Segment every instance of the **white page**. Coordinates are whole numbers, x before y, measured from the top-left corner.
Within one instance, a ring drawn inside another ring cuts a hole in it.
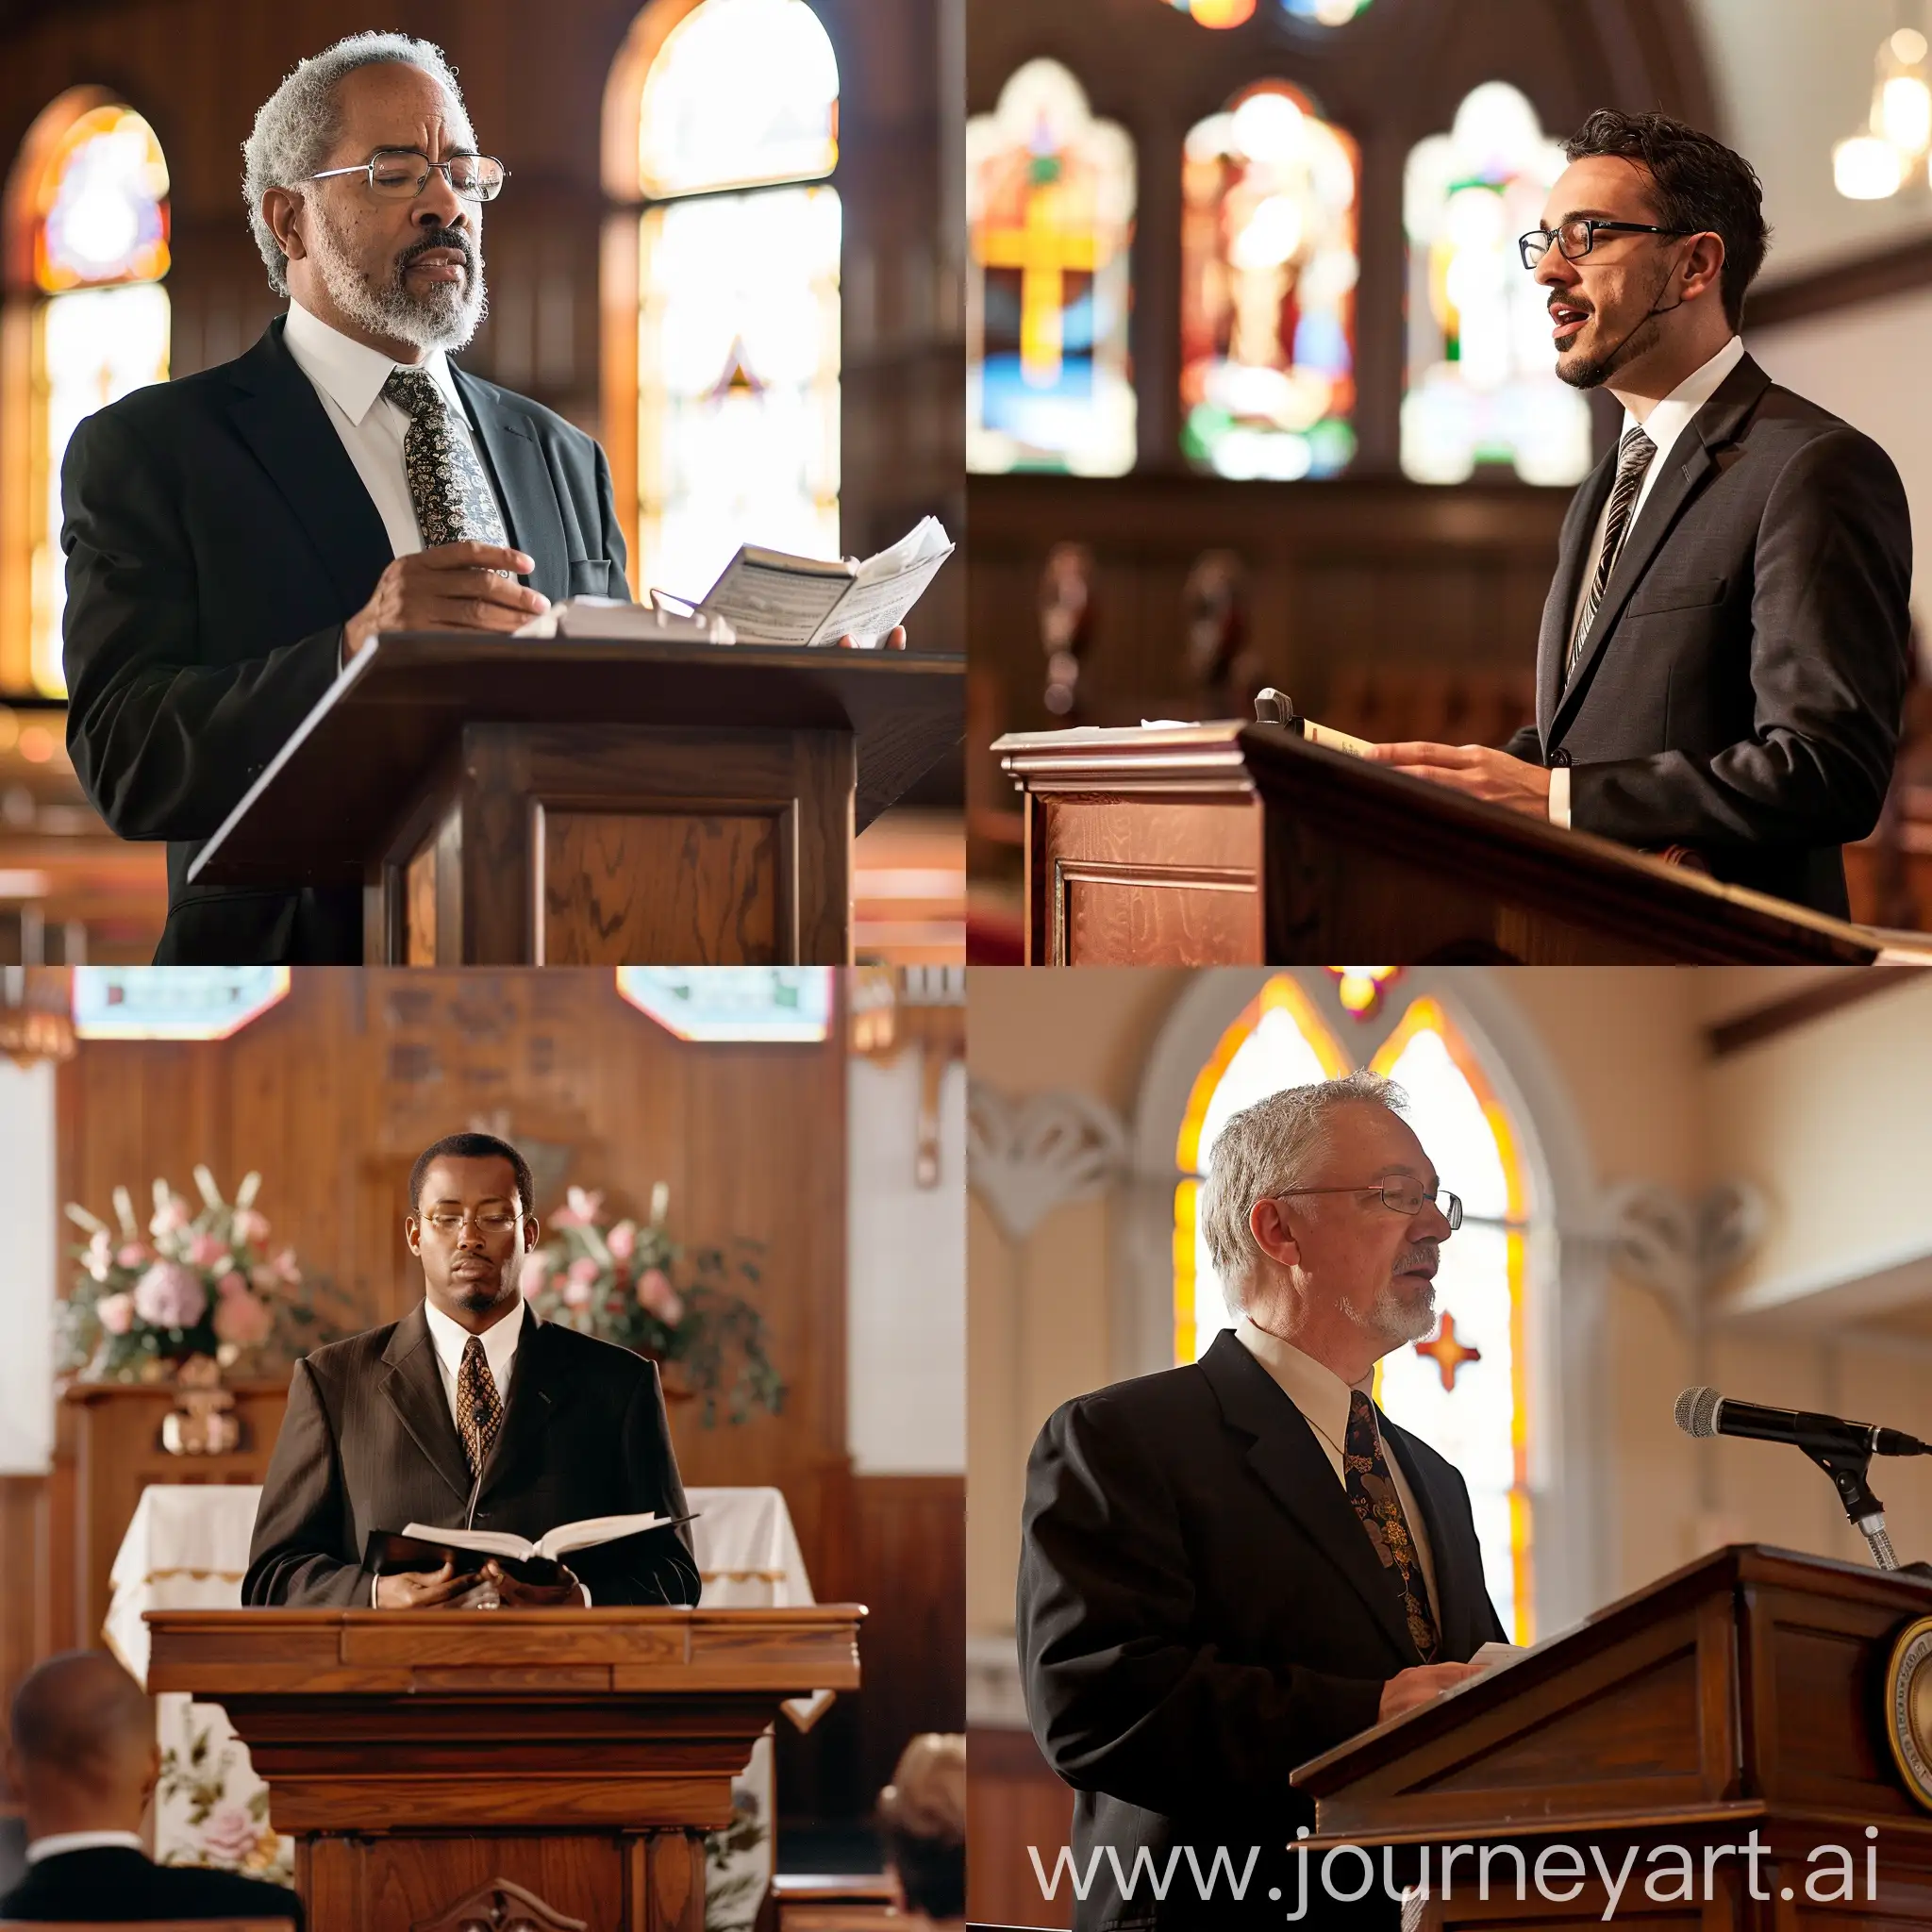
[[[874,579],[855,581],[808,641],[813,644],[831,642],[847,634],[865,641],[881,638],[903,621],[952,550],[949,543],[943,551],[900,573]]]
[[[404,1535],[479,1553],[524,1560],[539,1557],[556,1560],[570,1552],[597,1545],[648,1530],[669,1521],[651,1512],[584,1519],[551,1528],[536,1543],[508,1532],[438,1527],[412,1523],[405,1527]]]
[[[700,613],[724,618],[741,641],[806,644],[852,583],[852,566],[840,562],[785,558],[747,546],[737,554],[698,608]]]

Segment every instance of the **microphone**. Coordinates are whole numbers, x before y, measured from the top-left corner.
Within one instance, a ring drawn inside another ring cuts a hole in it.
[[[1819,1413],[1775,1408],[1724,1397],[1708,1386],[1685,1389],[1675,1401],[1674,1417],[1677,1426],[1688,1435],[1701,1439],[1721,1435],[1788,1443],[1810,1455],[1849,1457],[1932,1455],[1932,1446],[1902,1431]]]

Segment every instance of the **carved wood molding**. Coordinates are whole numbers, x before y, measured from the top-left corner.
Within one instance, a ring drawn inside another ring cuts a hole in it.
[[[433,1920],[416,1921],[410,1932],[590,1932],[586,1922],[564,1915],[529,1891],[508,1880],[497,1876]]]
[[[968,1185],[979,1196],[1010,1241],[1024,1242],[1054,1207],[1102,1192],[1121,1174],[1127,1161],[1126,1131],[1116,1114],[1091,1096],[1072,1091],[1052,1091],[1011,1099],[978,1080],[969,1084]]]

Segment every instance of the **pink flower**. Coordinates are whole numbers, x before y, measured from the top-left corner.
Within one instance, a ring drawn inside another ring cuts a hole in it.
[[[141,1268],[153,1258],[153,1252],[145,1243],[130,1242],[121,1248],[115,1257],[119,1266],[129,1270]]]
[[[264,1216],[251,1208],[237,1210],[233,1218],[233,1233],[237,1242],[255,1243],[263,1240],[270,1231],[270,1224]]]
[[[171,1195],[156,1211],[150,1223],[150,1233],[158,1236],[178,1231],[188,1226],[192,1218],[186,1201],[177,1195]]]
[[[594,1224],[602,1208],[603,1197],[601,1191],[588,1191],[574,1185],[567,1190],[567,1206],[552,1215],[553,1225],[576,1226]]]
[[[208,1294],[203,1281],[189,1269],[175,1261],[158,1260],[140,1277],[133,1291],[133,1310],[142,1321],[158,1327],[188,1328],[198,1323],[208,1307]]]
[[[215,1333],[223,1341],[242,1347],[258,1346],[267,1340],[273,1328],[273,1315],[268,1306],[252,1294],[225,1295],[217,1305],[213,1319]]]
[[[589,1306],[594,1297],[594,1290],[591,1281],[575,1278],[574,1270],[571,1277],[566,1279],[562,1291],[562,1299],[569,1307],[581,1308]]]
[[[94,1313],[101,1326],[107,1333],[117,1336],[125,1335],[131,1327],[134,1314],[133,1297],[124,1292],[104,1298],[96,1304]]]
[[[645,1271],[638,1281],[636,1292],[640,1304],[668,1326],[675,1325],[682,1318],[683,1305],[670,1279],[661,1270],[653,1268]]]
[[[292,1248],[284,1248],[275,1257],[273,1265],[276,1276],[282,1281],[292,1285],[300,1283],[302,1277],[300,1268]]]
[[[592,1257],[583,1256],[571,1262],[567,1271],[568,1277],[571,1281],[587,1285],[594,1284],[602,1273],[599,1263]]]
[[[608,1246],[613,1257],[621,1261],[630,1259],[636,1251],[637,1230],[634,1223],[627,1220],[618,1224],[609,1230],[606,1238]]]
[[[543,1293],[549,1283],[548,1271],[544,1266],[532,1260],[525,1264],[520,1282],[522,1292],[525,1299],[534,1300]]]
[[[208,1269],[223,1252],[220,1242],[211,1233],[204,1230],[194,1234],[188,1243],[182,1258],[194,1267]]]
[[[244,1807],[232,1803],[222,1803],[213,1808],[201,1828],[203,1843],[210,1857],[219,1865],[233,1867],[238,1865],[255,1850],[259,1833]]]
[[[228,1272],[222,1274],[217,1280],[218,1292],[225,1298],[245,1293],[249,1286],[247,1277],[239,1271],[231,1268]]]

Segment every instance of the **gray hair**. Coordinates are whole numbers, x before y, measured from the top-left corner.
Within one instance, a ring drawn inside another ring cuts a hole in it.
[[[364,32],[343,39],[318,55],[301,61],[259,109],[243,149],[244,170],[242,191],[252,231],[275,293],[288,294],[287,258],[261,211],[262,197],[271,187],[294,191],[314,175],[341,132],[338,84],[356,69],[385,63],[414,65],[428,73],[446,92],[466,132],[469,119],[454,70],[441,48],[429,42],[396,33]]]
[[[1229,1117],[1209,1151],[1208,1174],[1201,1190],[1200,1224],[1230,1313],[1239,1316],[1260,1253],[1249,1224],[1254,1204],[1302,1185],[1319,1157],[1328,1118],[1341,1108],[1367,1102],[1401,1115],[1408,1105],[1403,1090],[1391,1080],[1364,1069],[1341,1077],[1280,1091]]]

